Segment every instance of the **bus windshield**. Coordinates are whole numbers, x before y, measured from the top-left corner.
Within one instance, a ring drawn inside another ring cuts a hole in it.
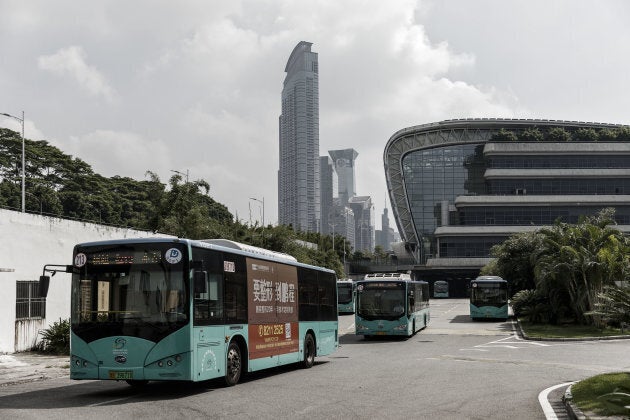
[[[435,281],[434,284],[434,293],[436,297],[448,297],[449,286],[447,281]]]
[[[495,306],[499,305],[501,306],[506,304],[508,300],[507,295],[507,287],[505,283],[474,283],[471,292],[471,302],[477,306]]]
[[[338,303],[345,304],[352,302],[353,296],[353,284],[349,282],[347,283],[337,283],[338,295]]]
[[[184,277],[184,266],[188,267],[187,260],[182,257],[188,253],[172,244],[157,244],[145,243],[111,247],[102,246],[79,248],[75,254],[75,269],[72,280],[72,308],[71,319],[73,332],[87,342],[113,335],[127,335],[140,337],[156,342],[189,322],[189,302],[188,283]]]
[[[405,304],[406,300],[404,284],[393,282],[378,282],[374,283],[370,282],[361,285],[362,289],[358,295],[357,308],[357,314],[364,319],[396,319],[405,314]]]

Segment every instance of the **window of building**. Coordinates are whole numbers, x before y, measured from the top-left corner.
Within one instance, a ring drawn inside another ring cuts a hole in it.
[[[16,281],[16,319],[45,318],[46,302],[46,298],[39,296],[39,281]]]

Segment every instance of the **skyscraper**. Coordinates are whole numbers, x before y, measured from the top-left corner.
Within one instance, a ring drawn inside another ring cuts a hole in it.
[[[389,221],[388,210],[385,206],[381,218],[381,230],[375,230],[375,245],[381,246],[384,251],[392,251],[392,242],[394,242],[394,230],[389,225]]]
[[[372,252],[374,248],[375,235],[374,228],[374,215],[372,202],[370,196],[355,196],[350,199],[347,205],[354,212],[355,230],[355,251]]]
[[[320,227],[320,172],[319,149],[319,100],[318,77],[318,54],[311,51],[312,43],[301,41],[294,48],[285,67],[286,76],[284,81],[282,93],[282,113],[279,118],[279,160],[278,183],[278,206],[279,224],[291,225],[297,230],[317,232]]]
[[[356,185],[354,171],[355,160],[359,153],[355,150],[350,148],[351,149],[334,150],[330,150],[329,154],[333,160],[338,177],[339,185],[338,191],[341,204],[344,205],[348,203],[349,199],[356,195]]]
[[[333,199],[338,196],[337,190],[338,186],[338,181],[336,172],[332,160],[329,156],[320,156],[320,192],[321,214],[321,226],[320,233],[330,235],[334,234],[336,221],[334,220]],[[335,233],[339,233],[338,229]]]

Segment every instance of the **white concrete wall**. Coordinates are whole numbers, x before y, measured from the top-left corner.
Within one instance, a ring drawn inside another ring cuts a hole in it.
[[[39,339],[37,326],[20,323],[16,324],[16,281],[37,281],[45,264],[71,265],[73,248],[75,244],[83,242],[125,238],[165,236],[137,230],[118,228],[89,223],[0,209],[0,354],[28,350]],[[60,319],[70,319],[70,274],[58,273],[51,279],[46,305],[46,318],[40,328],[45,329]]]

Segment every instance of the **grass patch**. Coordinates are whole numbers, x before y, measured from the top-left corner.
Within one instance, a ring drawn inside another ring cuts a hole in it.
[[[603,416],[624,415],[630,414],[630,373],[625,372],[598,375],[579,382],[571,387],[571,391],[573,398],[573,402],[584,412],[591,412],[597,415]]]
[[[620,329],[616,328],[607,328],[603,329],[591,326],[572,324],[553,325],[547,324],[533,324],[527,321],[518,320],[525,334],[531,338],[573,338],[604,337],[622,335]]]

